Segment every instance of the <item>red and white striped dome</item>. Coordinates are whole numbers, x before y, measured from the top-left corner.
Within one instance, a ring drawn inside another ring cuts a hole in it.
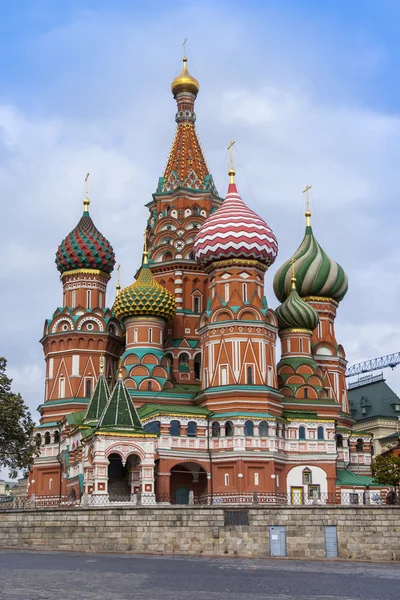
[[[238,258],[258,260],[268,266],[274,262],[278,252],[278,243],[272,231],[265,221],[261,218],[243,202],[238,193],[235,182],[230,182],[227,195],[221,207],[207,218],[200,229],[194,241],[194,251],[197,262],[204,267],[215,261],[233,258]]]

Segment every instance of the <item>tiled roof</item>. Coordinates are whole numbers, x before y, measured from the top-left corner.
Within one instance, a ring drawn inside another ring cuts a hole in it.
[[[363,487],[368,486],[381,487],[385,487],[380,484],[376,483],[373,477],[363,475],[359,475],[353,472],[346,469],[338,469],[337,474],[336,485],[343,485]]]

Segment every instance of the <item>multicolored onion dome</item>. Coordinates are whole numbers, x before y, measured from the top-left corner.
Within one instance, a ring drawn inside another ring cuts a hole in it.
[[[310,223],[311,212],[306,211],[307,223],[304,239],[294,255],[281,266],[274,276],[274,292],[278,300],[282,302],[289,296],[291,288],[291,265],[293,260],[298,293],[302,297],[315,296],[319,297],[330,298],[339,302],[344,298],[348,288],[348,278],[342,267],[330,258],[321,247],[315,238]]]
[[[278,251],[278,243],[272,231],[265,221],[249,208],[245,204],[239,196],[233,176],[235,171],[231,170],[231,180],[226,198],[221,207],[209,216],[199,230],[194,241],[194,251],[197,262],[204,267],[215,261],[234,258],[249,259],[257,260],[269,266],[274,262]]]
[[[113,271],[115,264],[115,255],[112,247],[108,240],[101,234],[94,224],[89,214],[88,209],[89,201],[86,199],[84,203],[84,212],[78,224],[66,237],[61,243],[57,250],[55,262],[58,270],[62,273],[72,270],[83,269],[93,269],[100,270],[108,274]]]
[[[194,94],[192,95],[197,96],[200,88],[199,82],[189,73],[187,66],[187,60],[186,55],[183,59],[183,67],[181,72],[173,81],[171,85],[171,90],[174,97],[175,97],[180,93],[188,92]]]
[[[279,329],[296,328],[306,329],[312,331],[318,326],[319,318],[317,311],[310,305],[301,299],[296,289],[296,280],[293,276],[291,280],[291,290],[287,299],[279,306],[274,310],[278,321]]]
[[[171,320],[175,315],[176,311],[176,305],[174,295],[155,281],[148,264],[148,254],[146,250],[143,254],[143,260],[141,269],[137,280],[131,285],[123,289],[117,296],[114,303],[113,310],[117,318],[121,320],[136,316],[150,316],[163,318],[167,322]]]

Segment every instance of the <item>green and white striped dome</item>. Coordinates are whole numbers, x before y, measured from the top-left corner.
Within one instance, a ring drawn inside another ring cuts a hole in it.
[[[289,296],[282,304],[275,309],[275,313],[278,321],[279,329],[293,329],[297,328],[306,329],[312,331],[318,326],[319,318],[317,311],[310,305],[301,299],[296,289],[296,279],[292,277],[291,290]]]
[[[291,291],[292,264],[294,260],[294,269],[299,296],[303,298],[312,296],[317,297],[331,298],[338,302],[343,299],[348,289],[348,278],[342,267],[330,258],[321,247],[313,234],[311,225],[307,224],[304,238],[301,244],[293,256],[284,263],[275,274],[273,287],[275,295],[280,302],[286,301]]]

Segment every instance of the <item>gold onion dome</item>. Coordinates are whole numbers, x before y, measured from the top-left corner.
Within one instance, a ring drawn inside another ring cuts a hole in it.
[[[130,317],[141,316],[149,316],[162,318],[167,322],[171,320],[175,315],[176,311],[176,305],[174,296],[166,289],[161,285],[155,281],[148,264],[148,253],[146,249],[143,253],[142,266],[138,277],[135,282],[118,293],[113,306],[113,311],[118,319],[123,320]]]
[[[174,97],[176,97],[178,94],[187,92],[197,96],[200,88],[199,82],[189,73],[187,66],[187,60],[186,55],[183,59],[183,67],[181,72],[173,81],[171,85],[171,90]]]
[[[296,289],[296,279],[292,273],[291,284],[291,288],[290,293],[286,300],[274,310],[278,321],[279,330],[297,328],[306,329],[312,332],[317,327],[319,320],[319,316],[316,310],[310,305],[301,299]]]

